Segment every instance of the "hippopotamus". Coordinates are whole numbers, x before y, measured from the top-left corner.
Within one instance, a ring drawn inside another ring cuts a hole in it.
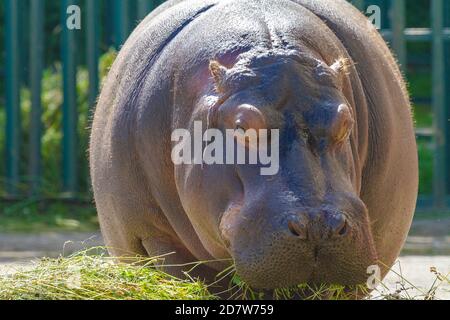
[[[179,275],[197,261],[203,261],[196,273],[207,281],[213,281],[215,275],[233,264],[238,277],[251,287],[264,290],[289,287],[303,283],[355,285],[365,283],[369,266],[379,266],[382,278],[398,257],[412,221],[418,189],[418,157],[409,96],[399,67],[392,53],[378,32],[358,10],[344,0],[172,0],[161,5],[141,22],[122,47],[103,85],[94,116],[90,144],[90,167],[94,196],[103,237],[111,255],[118,257],[133,255],[153,257],[162,255],[168,272]],[[172,155],[174,130],[183,129],[192,132],[195,121],[222,132],[227,129],[277,129],[279,133],[279,169],[274,175],[261,175],[258,164],[173,164]]]

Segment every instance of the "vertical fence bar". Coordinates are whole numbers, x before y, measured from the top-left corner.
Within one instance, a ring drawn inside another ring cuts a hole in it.
[[[89,95],[88,99],[90,110],[91,112],[95,105],[99,89],[99,69],[98,71],[99,60],[99,4],[98,0],[91,0],[86,2],[87,6],[87,60],[89,75]]]
[[[433,186],[434,206],[438,208],[445,207],[447,170],[446,165],[447,158],[446,151],[446,130],[448,122],[446,115],[444,95],[445,87],[445,73],[444,66],[445,62],[443,32],[444,25],[443,16],[443,0],[432,0],[431,5],[431,19],[433,34],[432,39],[433,58],[432,67],[433,87],[432,94],[435,136],[435,147],[433,179]]]
[[[404,35],[404,31],[406,26],[405,19],[405,0],[393,0],[391,6],[391,13],[390,17],[392,29],[392,47],[395,53],[396,53],[397,59],[401,67],[404,72],[406,71],[407,63],[406,44]]]
[[[5,134],[6,140],[6,192],[8,197],[14,197],[18,195],[19,174],[20,152],[20,91],[19,46],[19,17],[18,2],[15,0],[6,0],[5,5],[5,43],[6,51],[5,68],[6,84],[5,88],[6,100],[6,130]]]
[[[389,5],[388,0],[378,0],[380,1],[379,5],[381,9],[381,29],[383,29],[387,28],[387,21],[389,20],[389,16],[388,9]]]
[[[75,50],[75,30],[69,30],[66,24],[66,19],[68,18],[67,9],[70,5],[76,4],[76,0],[61,0],[61,14],[62,38],[61,47],[63,71],[63,92],[64,96],[63,109],[63,187],[65,195],[70,197],[74,195],[77,189],[77,125],[76,88],[76,73]]]
[[[352,3],[353,5],[361,11],[363,11],[365,8],[365,0],[353,0]]]
[[[124,43],[128,35],[129,29],[129,5],[128,0],[114,0],[114,23],[115,45],[116,49],[120,49],[120,48]]]
[[[19,20],[18,30],[19,52],[19,58],[20,62],[19,66],[20,78],[20,86],[25,86],[29,85],[29,58],[28,53],[30,40],[30,36],[27,31],[28,31],[27,27],[29,27],[29,12],[26,1],[22,0],[17,0],[18,4],[18,8],[19,14],[18,18]]]
[[[41,95],[42,85],[41,81],[43,69],[44,32],[44,0],[31,0],[30,27],[30,34],[32,34],[30,48],[30,75],[31,97],[30,141],[30,150],[29,148],[30,164],[29,170],[30,178],[30,188],[31,194],[35,195],[39,192],[41,180],[41,132],[42,128],[41,121],[42,110],[41,101]]]
[[[446,77],[444,92],[444,98],[447,112],[446,117],[447,120],[446,125],[447,125],[446,130],[446,153],[448,157],[450,157],[450,122],[449,124],[450,118],[450,57],[450,41],[448,40],[444,43],[445,51],[444,56],[448,58],[445,59],[445,66],[444,73]],[[445,16],[444,19],[445,26],[450,29],[450,1],[445,1],[446,6],[444,9]],[[450,170],[447,169],[447,194],[450,190]],[[447,201],[447,209],[450,205]],[[448,161],[449,158],[447,158],[447,163]]]
[[[156,1],[154,0],[138,0],[138,18],[139,20],[143,20],[151,11],[156,5]]]
[[[114,0],[104,0],[101,4],[101,9],[102,21],[103,25],[101,38],[104,38],[105,43],[108,48],[114,46],[115,40],[114,28],[115,22],[113,18],[115,9],[114,8]]]

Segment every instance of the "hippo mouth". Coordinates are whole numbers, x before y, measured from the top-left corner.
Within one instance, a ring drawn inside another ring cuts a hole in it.
[[[292,244],[290,248],[274,246],[276,253],[270,253],[268,257],[254,258],[259,252],[255,251],[251,252],[232,252],[237,275],[247,284],[253,288],[270,290],[284,288],[293,288],[306,284],[313,287],[325,285],[331,286],[336,285],[351,287],[365,284],[369,275],[367,271],[369,266],[376,264],[376,255],[373,253],[367,253],[351,254],[350,250],[342,254],[335,252],[330,248],[318,248],[306,249]]]
[[[290,288],[306,284],[313,286],[330,285],[338,285],[352,287],[365,284],[369,276],[368,267],[376,264],[377,255],[366,214],[362,222],[355,223],[348,219],[344,223],[338,219],[330,221],[328,228],[323,228],[324,218],[306,221],[300,221],[295,225],[289,223],[292,219],[292,215],[287,215],[280,219],[273,219],[269,221],[265,219],[250,219],[245,212],[245,208],[238,206],[232,206],[222,217],[220,227],[223,241],[235,263],[236,272],[240,279],[254,289],[270,290],[282,288]]]
[[[349,257],[349,262],[329,254],[325,254],[321,257],[312,255],[308,258],[308,252],[304,252],[305,260],[311,259],[311,261],[303,261],[298,252],[295,258],[290,259],[286,261],[281,258],[274,257],[263,262],[266,266],[262,267],[259,263],[244,261],[249,256],[243,257],[239,254],[234,257],[237,275],[247,284],[253,288],[270,290],[288,288],[294,288],[303,285],[308,285],[314,287],[325,285],[331,286],[336,285],[349,287],[353,287],[365,284],[369,275],[367,272],[369,266],[374,265],[376,260],[375,258],[356,257]],[[356,265],[351,259],[359,259]],[[362,260],[366,261],[364,264]]]

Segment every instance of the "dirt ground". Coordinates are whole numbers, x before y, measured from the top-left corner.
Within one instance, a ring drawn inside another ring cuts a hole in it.
[[[391,293],[402,288],[406,288],[410,298],[415,298],[419,299],[427,294],[432,287],[436,277],[430,270],[430,268],[435,266],[436,270],[447,276],[447,279],[450,279],[450,256],[407,256],[400,256],[397,262],[383,281],[386,288],[380,285],[377,289],[381,292],[387,292]],[[448,282],[442,282],[440,286],[437,288],[435,296],[438,299],[450,300],[450,283]]]

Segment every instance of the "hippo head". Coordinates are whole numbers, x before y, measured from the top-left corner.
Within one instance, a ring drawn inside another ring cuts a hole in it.
[[[279,169],[273,175],[261,175],[260,164],[187,164],[175,166],[177,186],[184,209],[206,249],[217,259],[232,257],[239,277],[252,287],[263,289],[287,287],[303,283],[355,285],[366,282],[368,267],[377,261],[367,208],[359,196],[361,184],[361,167],[357,147],[355,110],[344,94],[348,82],[347,60],[339,59],[326,63],[315,55],[290,50],[281,52],[262,50],[239,54],[235,63],[221,62],[220,58],[211,61],[207,68],[209,84],[199,99],[189,124],[192,129],[194,120],[204,120],[205,128],[214,128],[222,132],[228,129],[278,129]]]

